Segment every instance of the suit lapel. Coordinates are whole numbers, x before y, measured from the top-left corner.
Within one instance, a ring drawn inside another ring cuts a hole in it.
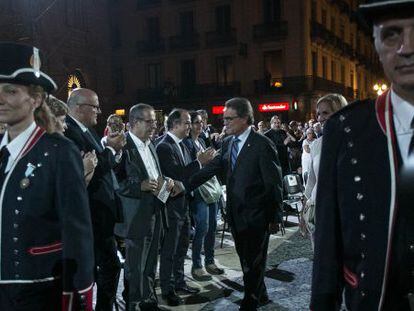
[[[244,158],[252,147],[251,148],[252,144],[253,138],[255,134],[253,131],[252,129],[244,144],[237,157],[235,166],[233,171],[235,171],[239,165],[240,161]]]
[[[177,154],[181,164],[184,166],[185,166],[184,160],[182,156],[180,155],[183,154],[183,156],[185,156],[184,153],[182,153],[181,152],[180,148],[175,142],[173,138],[167,134],[167,139],[168,139],[170,144],[172,144],[172,146],[175,150],[176,154]]]
[[[149,146],[150,150],[152,154],[153,158],[155,161],[159,175],[162,176],[161,169],[158,157],[156,153],[155,147],[154,146],[152,142],[151,142]]]
[[[148,173],[146,169],[145,165],[139,152],[137,148],[137,147],[132,139],[128,133],[127,140],[127,147],[130,153],[131,159],[132,164],[135,165],[148,177]]]

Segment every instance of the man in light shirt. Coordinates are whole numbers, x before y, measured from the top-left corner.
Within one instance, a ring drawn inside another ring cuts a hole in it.
[[[414,1],[389,0],[385,1],[371,0],[360,6],[360,12],[373,27],[375,47],[385,73],[391,84],[391,88],[375,100],[358,101],[337,112],[327,121],[323,131],[323,141],[316,199],[316,221],[314,265],[312,287],[311,310],[338,310],[343,302],[348,310],[414,310],[414,212],[412,201],[401,195],[400,173],[414,149],[413,129],[414,107]]]

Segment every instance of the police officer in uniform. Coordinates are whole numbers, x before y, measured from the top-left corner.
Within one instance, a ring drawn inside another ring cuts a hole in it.
[[[319,173],[318,191],[316,201],[316,219],[315,250],[311,305],[311,310],[339,310],[343,301],[348,310],[414,310],[414,203],[407,195],[401,196],[400,171],[414,152],[413,128],[414,124],[414,1],[390,0],[371,0],[360,6],[360,12],[372,24],[376,50],[386,75],[392,84],[390,89],[374,101],[358,101],[339,111],[328,120],[325,127]]]
[[[39,49],[30,46],[11,43],[0,43],[0,122],[7,124],[7,131],[1,139],[0,184],[0,310],[44,311],[69,310],[92,310],[93,258],[92,230],[82,163],[79,151],[73,143],[59,134],[51,134],[53,121],[48,116],[45,100],[47,94],[56,89],[56,85],[52,79],[40,70],[41,61]]]

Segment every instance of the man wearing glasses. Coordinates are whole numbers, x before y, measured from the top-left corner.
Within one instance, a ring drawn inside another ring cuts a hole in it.
[[[239,310],[256,310],[259,306],[270,303],[264,281],[268,245],[270,233],[276,233],[282,220],[280,210],[282,202],[282,182],[281,171],[275,146],[268,138],[252,130],[250,126],[254,123],[253,110],[249,101],[244,98],[232,98],[225,103],[224,118],[227,133],[232,136],[225,139],[218,155],[200,171],[193,175],[190,179],[191,188],[197,187],[215,175],[225,177],[227,188],[227,215],[242,269],[245,293]]]
[[[114,233],[114,226],[116,222],[122,222],[122,213],[116,191],[119,186],[112,170],[117,163],[117,155],[125,143],[124,133],[109,133],[107,137],[107,144],[104,149],[100,143],[100,139],[91,128],[97,124],[97,117],[101,112],[98,96],[93,90],[79,88],[73,91],[69,97],[67,103],[69,111],[66,121],[68,127],[64,134],[75,143],[81,152],[87,153],[94,150],[97,155],[98,163],[93,176],[88,186],[89,203],[91,212],[94,235],[95,262],[96,266],[97,300],[96,310],[111,310],[115,299],[120,268]]]

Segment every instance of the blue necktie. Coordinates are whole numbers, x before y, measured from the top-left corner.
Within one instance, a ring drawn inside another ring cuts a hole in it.
[[[233,143],[231,153],[231,167],[233,171],[236,163],[236,162],[239,149],[238,144],[240,141],[240,139],[236,138],[233,141]]]

